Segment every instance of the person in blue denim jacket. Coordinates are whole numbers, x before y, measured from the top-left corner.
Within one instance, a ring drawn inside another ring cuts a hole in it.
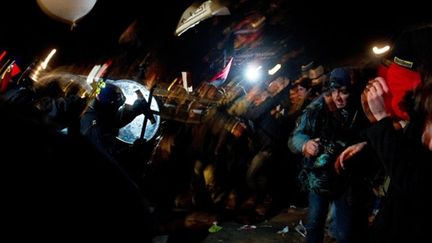
[[[323,242],[325,223],[330,203],[334,202],[335,210],[335,220],[337,231],[335,236],[338,242],[351,242],[352,210],[345,196],[347,182],[343,175],[337,173],[334,166],[337,157],[345,148],[356,143],[361,126],[358,117],[358,110],[352,100],[354,96],[353,71],[349,68],[343,67],[332,70],[330,74],[329,91],[325,92],[310,103],[296,122],[296,126],[288,142],[289,147],[293,153],[302,153],[304,157],[302,163],[303,170],[300,174],[304,183],[304,187],[309,191],[309,204],[306,242]],[[356,146],[364,146],[362,142]]]

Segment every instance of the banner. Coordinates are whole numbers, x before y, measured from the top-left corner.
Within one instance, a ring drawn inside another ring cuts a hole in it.
[[[223,84],[226,80],[230,71],[231,65],[232,67],[233,57],[231,57],[228,63],[222,70],[222,71],[217,74],[209,81],[212,85],[217,86],[219,86]]]

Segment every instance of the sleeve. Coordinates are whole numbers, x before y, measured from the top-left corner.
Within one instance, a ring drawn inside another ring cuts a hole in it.
[[[302,151],[303,144],[304,144],[309,140],[310,140],[316,124],[316,119],[313,118],[313,110],[311,109],[305,109],[301,116],[297,119],[296,125],[291,136],[290,137],[288,141],[288,146],[290,150],[294,153],[301,153]]]
[[[270,97],[271,98],[267,98],[264,102],[257,106],[251,106],[254,108],[246,110],[245,117],[248,119],[254,121],[259,119],[264,113],[268,112],[274,103],[274,99]]]
[[[140,113],[134,109],[132,105],[125,104],[117,111],[116,115],[115,120],[116,127],[120,128],[123,127],[128,124],[135,119],[136,116],[140,115]]]
[[[393,121],[389,118],[384,118],[367,129],[366,134],[369,141],[371,147],[377,154],[387,173],[392,173],[398,154],[402,141],[402,130],[396,130],[393,125]]]

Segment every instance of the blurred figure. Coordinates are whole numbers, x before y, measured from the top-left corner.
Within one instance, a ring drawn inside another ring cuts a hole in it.
[[[321,65],[319,65],[313,61],[310,62],[301,66],[301,77],[305,78],[309,78],[311,81],[311,86],[312,90],[309,92],[311,92],[313,96],[318,96],[321,92],[323,87],[327,86],[328,77],[325,73],[324,67]]]
[[[121,153],[124,146],[117,138],[119,129],[132,121],[137,116],[143,113],[148,116],[150,121],[154,120],[154,118],[150,111],[146,101],[144,98],[140,98],[135,101],[133,105],[125,104],[126,99],[123,93],[119,87],[110,83],[105,83],[96,97],[90,104],[89,106],[82,116],[80,128],[81,134],[88,138],[97,148],[116,158]]]
[[[258,218],[262,218],[267,215],[288,200],[285,195],[285,189],[290,186],[286,180],[286,174],[282,173],[287,170],[284,166],[286,159],[286,150],[283,144],[288,138],[290,132],[287,126],[287,112],[291,105],[289,98],[290,87],[288,85],[290,81],[284,73],[275,77],[262,92],[250,97],[254,93],[249,93],[246,99],[252,100],[244,116],[248,121],[249,128],[252,133],[252,147],[254,155],[249,162],[246,172],[246,182],[251,195],[249,200],[246,201],[245,206],[249,207],[248,204],[256,206],[255,212]]]
[[[2,192],[4,197],[3,204],[5,209],[2,213],[2,220],[4,227],[3,237],[7,238],[12,237],[16,240],[31,238],[35,240],[50,241],[61,241],[66,238],[78,241],[84,238],[104,241],[109,240],[151,242],[154,222],[144,198],[136,186],[123,172],[114,161],[97,151],[85,140],[79,137],[64,136],[55,129],[48,123],[44,114],[35,110],[31,104],[23,104],[7,103],[0,100],[0,113],[2,117],[0,124],[2,139],[7,142],[2,145],[1,177],[5,183]]]
[[[372,242],[420,242],[429,237],[430,221],[432,214],[431,206],[432,202],[427,192],[430,188],[430,171],[432,171],[432,56],[430,45],[432,38],[432,27],[425,27],[404,33],[398,40],[394,48],[394,57],[393,61],[394,69],[389,69],[386,78],[378,77],[370,82],[363,93],[363,108],[370,120],[374,123],[367,133],[370,145],[377,153],[385,168],[386,173],[390,176],[390,184],[384,203],[375,220]],[[404,98],[402,107],[397,110],[387,101],[394,96],[395,89],[388,87],[396,82],[405,83],[405,91],[399,95]],[[398,80],[391,80],[396,71],[390,70],[397,70]],[[417,73],[419,80],[412,79],[413,73]],[[401,123],[402,117],[408,118]],[[406,88],[411,83],[411,89]]]
[[[290,94],[290,99],[291,105],[288,113],[289,115],[298,114],[294,116],[296,116],[300,115],[298,113],[302,111],[310,102],[310,101],[315,97],[311,96],[312,84],[312,80],[306,77],[302,77],[295,81],[293,87],[291,87]]]
[[[4,94],[2,96],[5,102],[9,104],[28,106],[43,114],[47,122],[52,126],[59,131],[63,130],[67,131],[67,134],[73,136],[79,135],[79,122],[80,116],[87,104],[87,99],[80,96],[80,88],[78,83],[74,83],[74,81],[70,81],[67,85],[64,86],[60,76],[53,79],[48,77],[45,81],[34,82],[27,77],[20,82],[17,86],[9,90]]]
[[[306,77],[302,77],[295,81],[289,92],[289,99],[290,105],[287,111],[286,117],[287,117],[285,125],[289,134],[293,131],[296,125],[296,121],[303,111],[307,106],[313,99],[311,95],[312,85],[312,81]],[[288,150],[287,153],[288,153],[287,158],[288,162],[286,164],[290,166],[284,170],[284,176],[289,178],[290,184],[295,185],[289,189],[289,193],[285,192],[292,199],[291,204],[301,207],[307,207],[307,196],[306,192],[302,188],[301,182],[297,179],[298,175],[302,169],[302,160],[303,156],[300,154],[295,154]]]
[[[48,121],[60,131],[62,130],[67,134],[73,136],[79,136],[79,125],[80,117],[87,104],[87,98],[82,98],[79,94],[80,89],[77,84],[73,83],[72,81],[66,86],[64,91],[60,81],[54,80],[46,84],[38,87],[35,91],[35,97],[32,103],[38,110],[45,114]]]

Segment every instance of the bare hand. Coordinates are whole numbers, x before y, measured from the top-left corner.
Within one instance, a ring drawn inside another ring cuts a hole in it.
[[[367,142],[362,142],[355,144],[348,147],[340,154],[336,160],[335,165],[335,169],[338,174],[344,169],[345,169],[345,161],[350,159],[351,158],[363,149],[367,144]]]
[[[313,139],[309,140],[304,144],[303,149],[303,153],[305,157],[312,157],[317,155],[319,151],[319,138],[315,138],[317,139]]]
[[[390,109],[385,106],[385,97],[389,95],[389,89],[384,79],[380,77],[378,77],[373,80],[369,81],[361,96],[361,98],[363,109],[368,118],[371,122],[375,122],[380,120],[386,117],[390,116]]]

